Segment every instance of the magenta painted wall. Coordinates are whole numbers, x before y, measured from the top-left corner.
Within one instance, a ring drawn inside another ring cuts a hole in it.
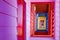
[[[0,40],[17,40],[17,18],[16,20],[17,16],[17,1],[15,0],[0,0]]]

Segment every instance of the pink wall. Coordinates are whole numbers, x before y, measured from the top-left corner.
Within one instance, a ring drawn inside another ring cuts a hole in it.
[[[31,2],[54,2],[54,0],[31,0]]]
[[[40,38],[36,37],[30,37],[30,27],[29,29],[30,25],[30,12],[31,8],[30,10],[31,6],[31,2],[54,2],[54,0],[25,0],[26,2],[26,16],[27,14],[26,18],[26,22],[27,20],[26,25],[26,40],[56,40],[53,38],[48,37],[50,38],[46,37],[48,38],[41,37],[43,38],[39,37]],[[27,36],[27,34],[28,34],[28,35]]]

